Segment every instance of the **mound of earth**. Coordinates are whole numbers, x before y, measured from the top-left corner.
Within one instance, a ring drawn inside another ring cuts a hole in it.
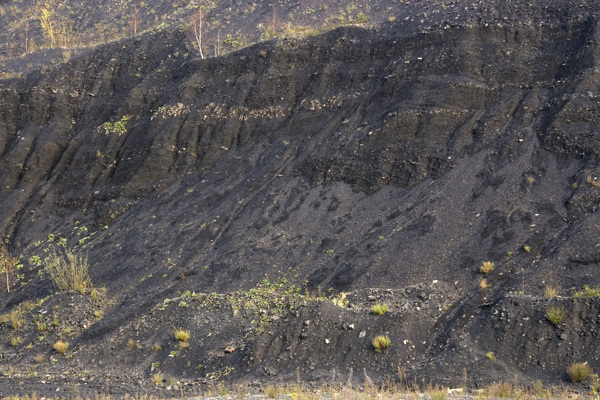
[[[566,365],[583,360],[600,369],[597,350],[599,302],[597,297],[599,169],[597,45],[598,5],[591,1],[519,1],[478,4],[456,1],[410,5],[418,19],[399,19],[375,30],[346,26],[312,38],[269,40],[220,57],[201,59],[190,56],[184,31],[170,30],[147,34],[90,50],[53,69],[0,83],[0,229],[25,264],[10,292],[1,294],[0,361],[10,389],[19,392],[19,383],[40,393],[54,391],[60,382],[95,391],[110,381],[114,391],[199,390],[214,380],[233,382],[297,381],[331,384],[398,379],[399,368],[410,382],[476,386],[501,381],[567,383]],[[64,246],[88,257],[93,290],[58,293],[42,267],[48,251]],[[378,335],[390,336],[391,347],[376,353],[371,342]],[[552,323],[546,315],[551,306],[563,311],[562,321]],[[62,356],[51,347],[63,337],[71,343]],[[191,338],[182,345],[173,337],[176,329],[188,330]],[[390,312],[376,317],[370,310],[374,304],[387,304]],[[486,261],[494,263],[494,270],[484,275],[479,267]]]

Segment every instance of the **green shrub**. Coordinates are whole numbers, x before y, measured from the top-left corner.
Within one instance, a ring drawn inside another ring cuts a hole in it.
[[[486,354],[486,358],[487,358],[492,361],[496,361],[496,358],[494,353],[492,352],[487,352]]]
[[[585,285],[583,290],[574,292],[574,297],[579,298],[587,298],[600,297],[600,286],[590,287],[587,285]]]
[[[557,326],[563,322],[565,314],[563,309],[557,306],[553,306],[548,309],[546,313],[546,317],[553,325]]]
[[[92,285],[88,273],[88,261],[86,256],[82,256],[65,248],[61,255],[58,251],[52,251],[44,261],[44,269],[51,279],[59,291],[73,290],[82,291]]]
[[[379,316],[384,314],[389,311],[389,307],[387,305],[383,304],[377,304],[373,306],[372,305],[371,310],[373,313],[374,314]]]
[[[591,368],[586,361],[582,363],[573,363],[567,368],[567,372],[573,383],[577,383],[584,381],[592,372]]]
[[[380,336],[375,337],[372,342],[373,347],[376,352],[381,352],[381,351],[386,349],[391,345],[391,341],[388,335],[384,336],[380,335]]]

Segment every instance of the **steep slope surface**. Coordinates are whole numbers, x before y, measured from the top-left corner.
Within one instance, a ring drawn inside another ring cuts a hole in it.
[[[203,60],[187,57],[183,32],[165,31],[98,48],[44,74],[4,83],[0,96],[0,228],[17,254],[43,256],[42,245],[52,233],[89,254],[92,281],[115,300],[103,319],[78,330],[76,357],[63,367],[104,368],[96,362],[113,358],[139,375],[148,374],[147,355],[119,356],[119,344],[134,336],[148,348],[157,337],[166,342],[174,325],[192,326],[196,336],[214,337],[191,349],[190,358],[206,360],[213,369],[236,366],[235,378],[275,374],[289,380],[301,366],[303,376],[329,380],[331,370],[355,370],[381,377],[395,373],[397,365],[412,367],[411,373],[437,380],[460,381],[462,368],[476,368],[474,382],[522,377],[563,378],[565,365],[584,357],[598,368],[598,354],[582,351],[597,338],[598,301],[568,299],[572,289],[595,283],[598,261],[598,136],[597,7],[590,2],[533,2],[509,5],[487,3],[447,22],[454,9],[447,9],[425,29],[405,21],[375,31],[343,27],[312,39],[268,41],[221,57]],[[350,309],[310,303],[289,318],[273,318],[267,331],[251,329],[238,338],[238,326],[255,326],[255,316],[214,304],[223,318],[184,305],[161,318],[155,304],[184,292],[247,291],[265,281],[279,277],[308,291],[357,291]],[[29,262],[24,269],[28,285],[2,297],[6,312],[27,299],[43,298],[54,291],[49,281]],[[389,331],[397,346],[382,359],[372,352],[369,338],[342,326],[351,320],[374,331]],[[544,319],[545,308],[556,301],[569,313],[569,323],[558,329]],[[376,299],[395,305],[388,320],[368,320],[368,303]],[[3,342],[4,359],[15,365],[28,365],[34,352],[24,350],[25,342],[16,351]],[[491,289],[479,289],[481,262],[494,261],[497,269],[486,277]],[[235,340],[239,350],[232,359],[220,359],[224,344]],[[187,376],[205,374],[182,362],[168,367]],[[305,318],[320,321],[318,333],[301,335]],[[541,296],[546,285],[556,286],[563,298],[548,301]],[[485,352],[508,353],[490,368]],[[365,294],[364,288],[387,288],[391,293]],[[125,133],[113,128],[117,121],[124,121]]]

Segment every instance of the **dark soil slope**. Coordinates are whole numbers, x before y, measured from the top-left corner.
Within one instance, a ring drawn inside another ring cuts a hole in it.
[[[31,257],[43,256],[51,236],[67,238],[67,246],[88,254],[93,286],[107,288],[103,298],[61,293],[25,313],[26,327],[16,332],[9,321],[0,327],[3,338],[21,336],[22,344],[0,343],[0,365],[13,367],[24,377],[28,367],[41,371],[89,371],[82,379],[101,381],[106,376],[148,384],[157,370],[191,386],[212,379],[316,380],[327,383],[395,377],[399,366],[416,379],[458,385],[465,369],[470,383],[536,378],[555,383],[565,380],[565,367],[573,361],[587,361],[598,370],[598,298],[572,299],[574,291],[598,282],[599,99],[597,59],[598,6],[592,1],[487,2],[477,6],[458,1],[413,10],[431,16],[423,22],[403,19],[376,30],[341,28],[307,40],[286,39],[264,42],[221,57],[201,60],[187,55],[185,34],[176,30],[147,35],[91,50],[52,70],[20,80],[3,81],[0,96],[0,231],[12,242],[11,252],[25,256],[23,287],[0,297],[5,314],[24,302],[52,295],[56,290]],[[57,355],[50,347],[61,334],[71,338],[71,358]],[[175,326],[192,330],[190,348],[178,349],[172,333]],[[389,334],[393,347],[378,354],[370,343],[376,334]],[[564,321],[556,326],[547,321],[546,310],[554,304],[565,312]],[[480,289],[480,264],[494,261],[496,269],[485,277],[489,287]],[[371,304],[388,303],[390,312],[378,318],[368,312]],[[54,327],[42,338],[34,331],[36,317]],[[67,308],[72,316],[53,325],[51,315]],[[542,292],[547,286],[558,289],[558,298],[545,299]],[[39,366],[32,359],[37,353],[46,356]]]

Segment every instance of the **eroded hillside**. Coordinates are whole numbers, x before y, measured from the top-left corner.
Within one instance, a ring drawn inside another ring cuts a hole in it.
[[[306,380],[345,382],[354,370],[354,379],[396,377],[398,365],[420,379],[458,385],[466,368],[470,385],[518,378],[562,382],[568,363],[585,360],[598,369],[597,338],[598,298],[573,299],[574,291],[597,284],[598,133],[597,6],[588,1],[539,2],[478,5],[434,2],[411,12],[432,13],[427,21],[400,20],[373,31],[346,26],[312,38],[271,40],[216,58],[198,59],[188,53],[185,33],[177,30],[145,35],[91,50],[48,72],[2,82],[0,97],[0,230],[12,243],[10,251],[25,258],[23,287],[2,295],[3,313],[56,292],[36,261],[58,237],[89,257],[92,283],[107,292],[87,306],[86,296],[61,294],[23,313],[27,322],[23,332],[2,324],[3,337],[21,336],[21,344],[0,343],[2,365],[22,370],[87,370],[98,382],[108,376],[134,376],[144,385],[157,370],[198,386],[208,379],[295,380],[298,372]],[[40,341],[33,321],[47,319],[67,308],[74,317],[53,327]],[[51,346],[67,326],[72,358],[57,356]],[[393,347],[381,353],[374,352],[370,341],[378,333],[390,335]],[[190,348],[178,348],[172,335],[175,326],[191,330]],[[551,304],[565,310],[564,322],[552,325],[545,316]],[[370,305],[384,301],[392,310],[381,318],[369,314]],[[494,270],[484,276],[479,268],[484,261],[494,262]],[[246,296],[258,292],[267,297],[266,304]],[[548,286],[558,290],[550,300],[543,296]],[[39,353],[46,357],[39,365],[32,358]]]

